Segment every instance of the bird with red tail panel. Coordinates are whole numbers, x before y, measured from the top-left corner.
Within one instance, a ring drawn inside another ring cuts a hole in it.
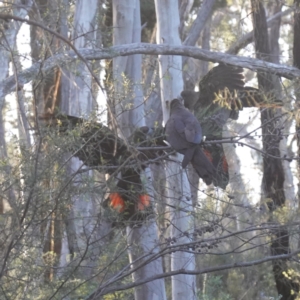
[[[168,143],[178,152],[184,155],[182,166],[184,169],[190,161],[199,176],[208,185],[212,183],[215,176],[216,176],[215,169],[212,164],[203,152],[200,146],[202,139],[202,129],[196,117],[188,110],[184,106],[178,98],[171,101],[170,108],[170,117],[166,124],[165,130]]]
[[[143,219],[151,211],[151,207],[150,196],[146,192],[143,187],[139,172],[136,170],[131,168],[121,172],[122,178],[119,178],[116,186],[111,192],[106,200],[107,204],[111,207],[111,209],[120,214],[122,220],[127,220],[134,221]]]
[[[205,141],[222,139],[223,135],[223,127],[228,121],[228,119],[237,120],[239,115],[239,111],[246,107],[272,107],[277,108],[283,105],[282,101],[276,98],[275,94],[269,93],[267,94],[260,90],[252,87],[245,86],[243,68],[221,63],[219,65],[211,69],[202,79],[199,83],[199,91],[189,90],[185,90],[180,93],[184,101],[184,106],[194,113],[200,123],[202,130],[202,134],[206,137]],[[222,145],[211,144],[211,146],[205,148],[207,152],[210,152],[211,161],[217,171],[214,180],[214,185],[225,188],[229,181],[228,166]]]

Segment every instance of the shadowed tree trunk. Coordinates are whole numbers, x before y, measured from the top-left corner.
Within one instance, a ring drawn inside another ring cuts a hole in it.
[[[61,71],[57,68],[46,74],[41,74],[37,80],[33,81],[33,89],[36,118],[36,123],[39,128],[41,124],[39,118],[54,114],[60,101],[60,83]],[[61,252],[61,245],[62,231],[61,214],[57,211],[53,211],[41,224],[41,235],[44,241],[43,250],[43,260],[46,267],[44,277],[46,281],[54,279],[55,274],[54,268],[58,265],[59,259]],[[48,58],[60,48],[60,40],[45,32],[41,28],[35,27],[30,27],[31,45],[31,53],[34,62]],[[60,15],[56,13],[61,4],[59,0],[52,1],[47,3],[42,0],[38,0],[34,8],[30,13],[30,19],[35,20],[44,21],[47,26],[59,32],[59,23]],[[46,189],[51,189],[55,188],[55,182],[50,176],[44,179],[43,183]],[[47,156],[47,142],[44,142],[41,156]],[[48,202],[55,206],[52,198],[50,194]],[[48,212],[46,208],[42,213],[46,217]],[[41,137],[37,136],[37,140],[42,144]],[[55,170],[55,164],[51,171]]]
[[[286,205],[292,212],[295,208],[295,193],[294,186],[290,184],[293,180],[293,176],[291,168],[291,163],[285,159],[282,163],[285,178],[284,183],[284,190],[286,201]],[[281,25],[281,16],[275,19],[273,24],[269,31],[270,43],[270,49],[271,53],[270,60],[275,63],[280,63],[280,55],[281,55],[279,42]],[[278,81],[275,92],[279,99],[283,99],[283,94],[285,99],[284,103],[284,107],[292,112],[293,108],[292,101],[287,97],[286,92],[281,90],[280,82]],[[281,1],[277,0],[269,4],[272,15],[277,15],[282,11],[283,5]],[[282,135],[282,139],[280,143],[280,151],[282,155],[289,155],[288,151],[287,142],[287,137]],[[286,132],[291,132],[292,120],[283,122],[284,130]]]
[[[300,0],[295,0],[294,2],[295,6],[294,19],[294,30],[293,49],[293,54],[294,66],[300,69]],[[298,79],[295,85],[296,105],[296,107],[299,111],[300,107],[300,95],[299,82],[300,80]],[[300,138],[298,133],[297,135],[298,157],[300,157]],[[296,132],[299,133],[300,131],[300,119],[296,120]],[[298,202],[300,198],[300,185],[298,185]],[[300,174],[300,160],[298,160],[298,174]]]
[[[274,213],[276,210],[284,207],[286,201],[284,191],[284,172],[281,160],[272,158],[268,156],[264,156],[263,161],[263,176],[262,185],[264,193],[264,197],[268,199],[268,206],[271,214],[270,221],[274,219]],[[271,51],[270,51],[268,34],[265,10],[263,6],[262,1],[252,0],[253,20],[254,34],[256,54],[257,58],[263,59],[267,61],[271,61]],[[262,127],[263,141],[263,151],[274,156],[280,157],[280,138],[281,132],[277,122],[271,121],[280,113],[273,109],[261,109],[261,124],[270,121],[268,124]],[[296,299],[299,288],[298,284],[291,278],[284,275],[288,272],[287,260],[272,261],[273,271],[277,289],[279,295],[282,295],[282,300],[289,300]],[[289,241],[289,234],[288,229],[273,230],[273,239],[271,243],[271,255],[288,254],[290,250]],[[274,93],[280,84],[277,77],[266,73],[258,72],[258,80],[259,88],[266,92],[270,92]]]
[[[300,0],[295,0],[294,3],[295,7],[294,16],[294,28],[293,49],[293,62],[294,66],[300,69]],[[300,109],[300,89],[299,87],[300,83],[300,79],[298,78],[295,82],[295,87],[296,105],[295,105],[297,110],[299,111]],[[299,159],[300,156],[300,138],[299,134],[300,130],[300,120],[296,118],[297,146],[297,155]],[[300,185],[298,182],[298,189],[297,194],[298,205],[299,207],[300,191]],[[297,167],[298,177],[300,173],[300,159],[297,160]],[[298,248],[300,244],[300,238],[298,241]]]

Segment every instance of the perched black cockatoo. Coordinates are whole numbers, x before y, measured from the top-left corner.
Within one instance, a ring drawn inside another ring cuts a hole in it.
[[[282,102],[274,97],[274,95],[266,95],[261,91],[255,88],[244,86],[243,68],[224,64],[221,64],[211,69],[203,78],[199,84],[199,92],[188,90],[182,91],[181,96],[184,101],[184,106],[194,113],[201,125],[203,136],[206,136],[206,141],[222,139],[222,133],[223,127],[229,119],[237,120],[239,115],[239,111],[246,107],[275,107],[282,106]],[[205,148],[205,153],[216,169],[216,176],[213,185],[225,188],[229,181],[228,167],[222,146],[213,144]]]
[[[200,147],[200,144],[202,140],[202,129],[196,117],[188,110],[184,106],[178,98],[171,101],[170,108],[170,117],[166,124],[165,130],[166,134],[166,138],[170,145],[178,152],[184,155],[182,166],[184,169],[190,161],[199,176],[203,179],[206,184],[211,184],[215,176],[215,169]]]

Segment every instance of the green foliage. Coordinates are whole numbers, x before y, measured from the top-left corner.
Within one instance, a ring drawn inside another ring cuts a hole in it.
[[[142,0],[140,1],[141,13],[141,24],[146,26],[145,27],[142,33],[142,42],[149,42],[150,39],[154,28],[156,24],[156,17],[154,0]]]
[[[132,300],[134,296],[133,295],[133,289],[129,289],[129,290],[117,292],[112,293],[104,296],[103,299],[106,300]]]
[[[228,290],[234,299],[240,296],[241,295],[243,295],[244,289],[244,288],[243,284],[245,279],[245,274],[244,274],[238,269],[234,270],[229,271],[229,272],[226,283],[227,283]]]
[[[214,5],[214,8],[213,9],[215,10],[226,7],[227,3],[228,0],[217,0]],[[201,8],[201,6],[203,2],[203,0],[195,0],[193,6],[195,8]]]
[[[203,286],[203,292],[198,292],[198,299],[201,300],[232,300],[235,298],[232,298],[229,294],[224,291],[224,284],[222,278],[222,276],[208,276],[208,277],[205,283],[205,289]]]

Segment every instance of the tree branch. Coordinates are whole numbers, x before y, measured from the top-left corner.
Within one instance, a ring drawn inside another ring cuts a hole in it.
[[[78,52],[85,60],[94,60],[111,59],[118,56],[124,56],[137,54],[158,55],[178,55],[191,57],[205,61],[220,62],[250,69],[254,71],[260,71],[272,73],[289,79],[300,77],[300,70],[297,68],[285,65],[276,64],[252,58],[232,55],[219,52],[214,52],[190,46],[181,46],[161,45],[142,43],[135,43],[133,44],[129,44],[111,47],[104,49],[79,49]],[[46,73],[50,71],[56,66],[65,67],[79,59],[78,55],[73,50],[50,57],[45,61],[36,63],[29,68],[23,71],[18,74],[18,82],[21,88],[25,84],[36,78],[41,72]],[[8,94],[16,90],[16,83],[15,76],[10,76],[7,79],[0,83],[0,99],[1,99]],[[1,100],[0,107],[4,104]]]
[[[239,51],[240,50],[250,43],[253,42],[254,36],[254,32],[252,31],[243,36],[232,45],[226,52],[228,54],[237,54]],[[294,11],[293,7],[282,12],[279,12],[275,14],[271,17],[267,19],[267,23],[268,27],[271,27],[277,20],[279,18],[287,15]]]
[[[87,296],[86,300],[91,299],[96,299],[97,296],[106,294],[117,291],[126,290],[146,283],[155,280],[162,278],[166,278],[172,276],[180,274],[193,275],[205,274],[214,272],[236,268],[248,267],[276,260],[288,259],[300,253],[300,249],[295,251],[288,254],[272,256],[265,257],[261,259],[244,262],[238,262],[230,264],[213,267],[196,270],[187,270],[183,269],[164,273],[162,274],[158,274],[154,276],[141,280],[136,281],[136,282],[124,285],[120,285],[105,289],[104,290],[100,287],[88,297]]]
[[[196,43],[198,39],[200,34],[204,27],[209,17],[210,17],[215,0],[205,0],[199,9],[197,16],[197,17],[193,23],[187,37],[183,43],[183,45],[190,46],[194,46]]]
[[[272,73],[289,79],[293,79],[300,76],[300,70],[294,67],[266,62],[261,60],[222,53],[220,52],[214,52],[190,46],[181,46],[161,45],[142,43],[137,43],[133,44],[122,45],[101,49],[82,49],[78,50],[72,46],[73,50],[64,53],[58,54],[42,62],[38,62],[31,67],[18,74],[18,87],[14,75],[8,78],[0,84],[0,99],[17,89],[20,89],[25,84],[36,78],[41,72],[46,73],[50,71],[57,66],[66,66],[78,59],[83,60],[86,64],[86,60],[94,60],[111,59],[118,56],[124,56],[137,54],[158,55],[178,55],[190,57],[206,61],[217,62],[221,62],[250,69],[254,71],[260,71]],[[71,43],[56,32],[46,27],[42,24],[15,16],[4,14],[0,14],[0,19],[6,20],[15,20],[26,23],[30,25],[37,26],[49,32],[69,45]],[[0,109],[3,105],[3,100],[0,100]]]

